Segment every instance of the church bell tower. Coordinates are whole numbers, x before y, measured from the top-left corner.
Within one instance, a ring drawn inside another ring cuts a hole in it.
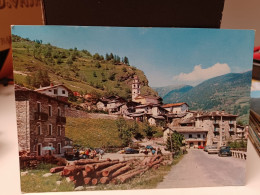
[[[140,95],[140,83],[138,78],[135,74],[132,85],[132,101],[134,101],[137,96]]]

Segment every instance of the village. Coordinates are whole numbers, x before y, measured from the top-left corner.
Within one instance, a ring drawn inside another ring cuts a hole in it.
[[[80,106],[88,110],[93,109],[104,112],[103,117],[122,117],[128,120],[134,120],[140,122],[148,122],[149,125],[161,127],[163,132],[162,143],[164,146],[173,132],[177,132],[183,135],[186,148],[192,148],[201,149],[208,145],[214,145],[218,147],[226,146],[231,142],[242,140],[246,140],[247,136],[248,127],[238,125],[236,121],[237,115],[230,114],[223,111],[214,111],[210,112],[202,111],[190,111],[187,103],[183,102],[179,103],[163,104],[160,97],[145,96],[140,94],[141,85],[137,76],[134,76],[132,83],[132,100],[128,101],[118,96],[101,97],[96,101],[94,105],[87,101]],[[73,92],[62,84],[56,85],[51,84],[51,86],[44,87],[34,90],[32,90],[16,85],[15,89],[17,112],[17,121],[19,148],[20,152],[25,151],[29,154],[40,156],[44,154],[44,148],[48,147],[52,147],[51,154],[62,155],[67,147],[73,145],[73,141],[65,136],[66,128],[66,117],[77,110],[68,102],[69,94],[80,97],[79,92]],[[92,98],[89,94],[85,99]],[[85,116],[82,110],[80,115]]]

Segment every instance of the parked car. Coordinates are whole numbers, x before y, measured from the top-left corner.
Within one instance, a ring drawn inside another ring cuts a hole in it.
[[[232,156],[232,151],[231,153],[230,147],[226,146],[222,146],[219,151],[218,154],[218,156]]]
[[[219,150],[217,147],[218,146],[212,146],[208,148],[208,154],[218,154]]]
[[[137,153],[138,155],[139,152],[140,151],[132,148],[126,148],[125,150],[125,154],[136,154]]]
[[[204,151],[207,152],[208,152],[208,150],[210,147],[210,145],[208,145],[204,147]]]
[[[198,149],[204,149],[204,146],[200,145],[199,144]]]

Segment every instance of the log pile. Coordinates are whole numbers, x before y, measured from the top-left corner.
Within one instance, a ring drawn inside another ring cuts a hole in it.
[[[76,161],[71,165],[55,167],[49,170],[51,173],[55,173],[60,172],[60,176],[67,177],[66,180],[74,183],[76,187],[84,185],[89,185],[106,184],[111,183],[113,184],[124,183],[128,181],[132,178],[136,176],[140,175],[150,169],[158,169],[163,163],[163,156],[158,155],[151,157],[147,157],[143,160],[133,160],[123,161],[107,159],[106,160],[90,159],[83,159]]]

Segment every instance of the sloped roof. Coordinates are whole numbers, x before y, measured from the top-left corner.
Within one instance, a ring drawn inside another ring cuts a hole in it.
[[[180,133],[190,133],[194,132],[192,133],[203,132],[207,132],[209,131],[201,128],[186,126],[184,127],[173,127],[173,129]]]
[[[162,105],[163,108],[173,107],[177,107],[182,105],[185,104],[188,106],[190,106],[186,103],[184,102],[180,103],[176,103],[166,104]]]
[[[59,85],[53,85],[45,87],[44,87],[37,89],[33,90],[38,92],[47,90],[59,87],[63,87],[69,91],[69,92],[73,93],[69,88],[62,84],[57,84]]]
[[[147,98],[151,99],[155,99],[156,100],[160,99],[160,97],[148,96],[142,95],[138,95],[135,99]]]
[[[198,116],[196,116],[196,118],[211,117],[215,117],[217,116],[222,117],[220,116],[225,117],[238,117],[238,115],[231,114],[219,111],[215,111],[211,112],[206,112],[202,113]]]
[[[32,90],[25,87],[20,86],[15,84],[15,96],[17,97],[18,93],[16,93],[16,92],[31,93],[37,94],[42,96],[45,97],[49,98],[56,101],[60,102],[64,104],[71,105],[71,103],[61,100],[60,100],[55,97],[47,95],[48,94],[41,93],[37,91]]]

